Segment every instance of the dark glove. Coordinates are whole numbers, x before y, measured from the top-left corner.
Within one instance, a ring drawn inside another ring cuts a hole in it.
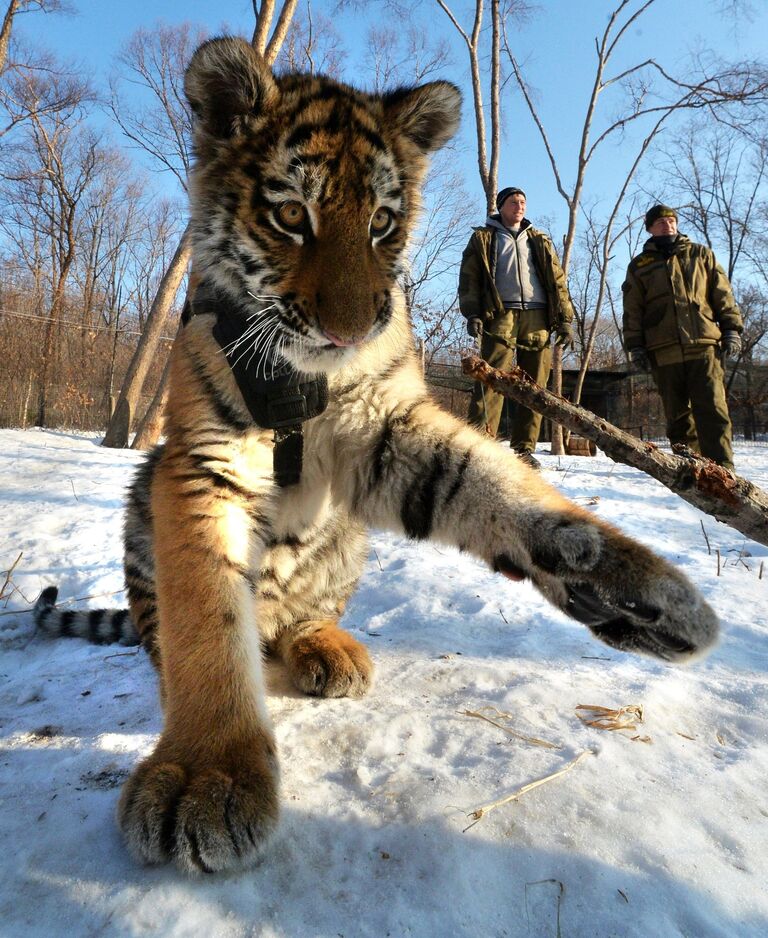
[[[563,323],[557,327],[556,334],[555,345],[562,348],[564,352],[572,348],[573,348],[574,343],[573,331],[571,323]]]
[[[629,350],[630,369],[633,374],[650,373],[651,366],[647,351],[644,347],[637,347]]]
[[[467,331],[470,337],[475,338],[475,339],[481,337],[483,333],[483,323],[481,319],[476,317],[472,317],[467,320]]]
[[[731,359],[738,358],[742,350],[742,341],[739,333],[735,330],[727,330],[722,333],[721,342],[722,355],[724,359]]]

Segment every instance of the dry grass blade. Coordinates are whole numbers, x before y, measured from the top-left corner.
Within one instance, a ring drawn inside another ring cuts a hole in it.
[[[596,755],[592,750],[585,750],[569,763],[558,771],[528,784],[509,795],[492,803],[480,807],[471,812],[466,816],[473,819],[473,823],[463,830],[465,832],[492,810],[517,799],[528,792],[567,773],[572,769],[588,755]]]
[[[575,495],[571,497],[573,501],[582,501],[588,506],[592,506],[598,504],[600,501],[600,495]]]
[[[700,519],[701,529],[708,549],[708,553],[710,556],[712,552],[711,549],[711,545],[709,540],[705,529],[703,524],[703,520]]]
[[[505,712],[501,711],[494,707],[488,706],[476,711],[469,710],[459,711],[459,714],[483,720],[500,729],[508,735],[512,737],[536,746],[552,749],[562,749],[561,745],[556,744],[533,737],[526,736],[515,731],[491,718],[488,714],[493,714],[498,717],[507,720],[512,720],[512,715]]]
[[[6,574],[5,579],[0,590],[0,600],[6,597],[6,590],[11,581],[12,574],[22,558],[24,552],[20,552],[18,556]]]
[[[530,932],[530,917],[528,905],[528,893],[529,887],[539,886],[552,884],[558,886],[556,913],[556,938],[561,938],[562,934],[561,929],[561,905],[565,890],[564,884],[560,881],[556,879],[548,879],[526,883],[524,889],[526,917],[529,934]]]
[[[582,722],[591,727],[610,731],[623,730],[637,730],[637,723],[643,723],[643,709],[641,705],[629,705],[616,709],[595,705],[580,705],[576,707],[577,715]],[[581,714],[577,711],[586,711]]]

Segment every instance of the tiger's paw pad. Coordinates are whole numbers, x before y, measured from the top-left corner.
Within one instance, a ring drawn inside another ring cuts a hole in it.
[[[140,861],[153,864],[172,861],[185,873],[209,873],[248,868],[259,860],[278,820],[278,793],[276,764],[271,771],[252,769],[236,773],[210,768],[193,774],[177,763],[154,761],[150,756],[124,785],[118,809],[118,820],[129,850]]]
[[[369,689],[372,681],[373,666],[368,649],[342,629],[329,625],[300,636],[290,643],[284,653],[284,660],[294,684],[305,693],[316,696],[361,698]]]

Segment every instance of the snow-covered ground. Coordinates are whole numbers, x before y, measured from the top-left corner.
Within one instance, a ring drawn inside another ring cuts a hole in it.
[[[402,538],[376,533],[366,572],[343,623],[369,647],[378,667],[376,685],[364,701],[307,699],[293,690],[279,671],[270,670],[270,703],[282,756],[283,812],[280,831],[261,867],[244,874],[186,879],[171,867],[141,868],[125,853],[113,819],[119,786],[157,737],[161,724],[153,672],[144,652],[35,635],[29,609],[42,587],[55,583],[76,608],[123,604],[120,537],[122,496],[137,454],[99,448],[97,439],[57,431],[0,431],[0,570],[7,571],[21,554],[0,604],[0,936],[323,936],[479,936],[755,938],[768,934],[768,549],[703,515],[642,474],[605,458],[541,457],[547,479],[682,567],[721,615],[724,640],[707,660],[682,670],[612,651],[545,603],[528,584],[513,584],[449,549],[413,545]],[[575,710],[579,705],[642,706],[645,720],[633,730],[609,731],[585,726]],[[768,489],[768,449],[736,447],[740,473]],[[486,813],[473,827],[470,813],[565,767],[586,749],[595,751],[562,775]],[[538,746],[507,731],[555,745]],[[464,711],[488,715],[496,726]]]

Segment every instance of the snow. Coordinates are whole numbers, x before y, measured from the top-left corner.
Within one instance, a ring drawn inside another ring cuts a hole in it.
[[[262,936],[266,938],[388,936],[697,936],[763,936],[768,930],[768,738],[768,576],[767,549],[702,514],[641,473],[599,455],[594,458],[540,456],[547,479],[618,526],[683,568],[722,617],[724,639],[710,657],[684,670],[612,651],[551,607],[526,583],[512,584],[459,553],[376,532],[365,574],[343,622],[370,649],[378,668],[374,689],[363,701],[310,699],[293,690],[277,666],[269,667],[270,699],[282,759],[283,811],[279,832],[260,867],[238,875],[186,878],[171,867],[140,868],[126,853],[113,820],[119,787],[140,757],[151,750],[161,727],[155,677],[144,652],[35,635],[29,608],[42,588],[55,583],[76,608],[122,605],[121,504],[137,453],[100,449],[97,438],[51,431],[0,431],[0,569],[7,572],[22,551],[0,606],[0,936]],[[612,732],[586,726],[576,715],[578,704],[644,707],[638,729]],[[739,473],[768,489],[768,447],[735,447]],[[474,824],[470,813],[565,767],[586,749],[594,751],[564,774],[490,811]],[[517,734],[553,743],[560,748],[537,746],[464,712],[478,710]]]

